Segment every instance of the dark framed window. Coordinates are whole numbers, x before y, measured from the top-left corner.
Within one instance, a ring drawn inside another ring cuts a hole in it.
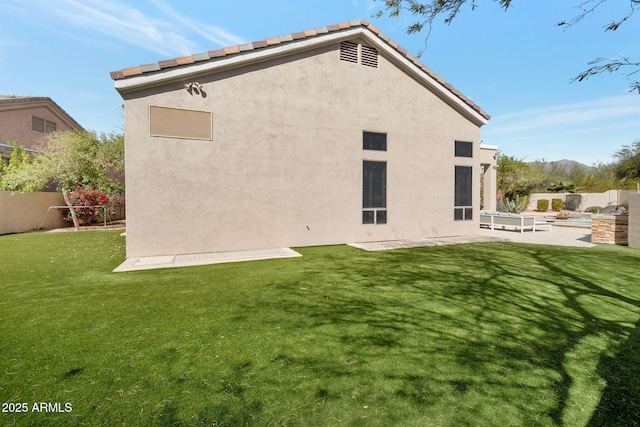
[[[455,141],[455,156],[458,157],[473,157],[473,143],[471,142],[459,141]]]
[[[370,150],[387,151],[387,135],[384,133],[379,133],[363,131],[363,149]]]
[[[379,161],[365,161],[363,163],[363,224],[387,224],[386,186],[387,176],[387,163]]]
[[[469,220],[473,219],[473,210],[472,206],[473,202],[473,187],[472,183],[473,179],[473,168],[470,166],[455,166],[454,191],[454,220]]]
[[[375,224],[375,211],[371,210],[363,210],[363,224]]]
[[[34,116],[32,116],[32,130],[39,132],[44,132],[45,130],[45,120],[41,118]]]
[[[32,115],[32,130],[39,132],[47,133],[56,131],[57,127],[56,123]]]

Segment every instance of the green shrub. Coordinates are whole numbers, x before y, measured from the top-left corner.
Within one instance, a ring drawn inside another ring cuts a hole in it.
[[[591,207],[587,207],[585,211],[587,212],[596,214],[599,213],[602,208],[597,206],[593,206]]]
[[[580,194],[574,193],[572,194],[568,194],[565,196],[564,209],[569,210],[574,210],[572,211],[578,210],[582,203],[582,195]]]
[[[556,212],[560,212],[561,211],[563,207],[563,203],[562,199],[557,198],[553,198],[551,201],[552,210]]]
[[[541,212],[545,212],[548,211],[549,205],[549,200],[545,199],[541,199],[537,201],[537,211]]]

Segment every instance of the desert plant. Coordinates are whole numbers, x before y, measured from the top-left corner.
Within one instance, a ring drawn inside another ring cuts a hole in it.
[[[597,206],[593,206],[585,209],[585,212],[592,213],[596,214],[599,213],[602,208]]]
[[[511,199],[505,196],[501,198],[498,202],[497,208],[499,212],[515,213],[519,213],[526,209],[528,205],[529,201],[529,197],[516,195],[515,198]]]
[[[544,212],[548,211],[549,205],[549,200],[545,199],[541,199],[537,201],[537,211],[540,212]]]
[[[558,198],[553,198],[551,201],[552,210],[556,212],[560,212],[562,210],[563,206],[563,200]]]

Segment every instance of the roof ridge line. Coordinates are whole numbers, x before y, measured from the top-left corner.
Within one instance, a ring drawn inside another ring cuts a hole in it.
[[[120,80],[149,73],[157,72],[176,67],[214,60],[221,58],[304,39],[320,36],[324,34],[360,27],[366,28],[374,34],[382,41],[408,60],[451,93],[488,121],[491,117],[470,99],[457,90],[444,79],[437,74],[371,23],[365,19],[359,18],[317,28],[286,34],[257,41],[230,46],[195,54],[163,60],[154,63],[144,64],[110,72],[111,80]]]

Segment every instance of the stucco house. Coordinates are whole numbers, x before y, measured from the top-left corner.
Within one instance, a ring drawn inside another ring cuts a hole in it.
[[[43,97],[8,95],[0,95],[0,158],[6,163],[10,159],[13,147],[9,142],[16,141],[22,146],[29,150],[36,146],[45,133],[54,131],[83,130],[82,126],[57,104],[51,98]]]
[[[127,258],[135,257],[334,244],[475,234],[479,228],[481,170],[484,170],[484,197],[486,205],[495,207],[495,147],[481,145],[480,128],[490,120],[486,113],[369,22],[356,20],[226,48],[124,69],[110,73],[125,104],[125,153],[127,200]]]

